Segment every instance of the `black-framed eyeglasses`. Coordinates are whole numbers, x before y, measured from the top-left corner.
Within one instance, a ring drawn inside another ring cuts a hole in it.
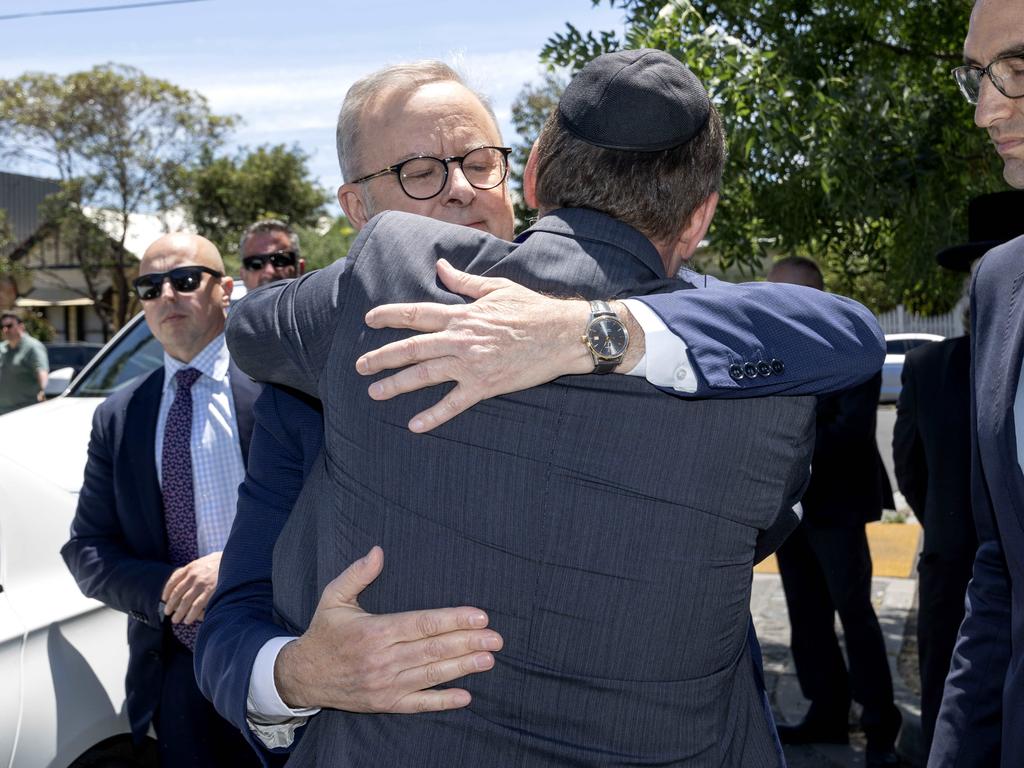
[[[270,253],[250,255],[242,258],[242,267],[251,271],[261,271],[269,260],[273,267],[279,269],[287,267],[295,267],[298,255],[295,251],[289,250],[283,250]]]
[[[987,75],[994,86],[1002,95],[1012,99],[1024,98],[1024,54],[1016,53],[996,58],[986,66],[964,65],[953,68],[952,73],[962,94],[972,104],[977,104],[983,76]]]
[[[508,170],[508,158],[512,149],[508,147],[484,146],[472,150],[464,155],[439,158],[428,156],[420,156],[408,159],[357,179],[351,183],[361,183],[390,174],[395,174],[404,193],[413,199],[422,200],[429,199],[441,193],[447,184],[449,172],[449,164],[457,161],[468,183],[476,189],[485,190],[497,187],[505,180]]]
[[[145,301],[157,298],[161,295],[163,282],[169,279],[174,290],[179,293],[188,293],[196,291],[201,285],[203,273],[209,274],[218,279],[223,277],[223,273],[208,267],[196,265],[179,267],[166,272],[151,273],[140,276],[133,281],[133,287],[140,300]]]
[[[11,323],[6,323],[0,324],[0,329],[5,330],[11,329],[12,328],[16,326],[18,324],[15,322],[9,322]]]

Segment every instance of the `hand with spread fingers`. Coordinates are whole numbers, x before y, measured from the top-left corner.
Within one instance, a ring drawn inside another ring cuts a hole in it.
[[[172,572],[163,590],[161,598],[165,604],[165,615],[170,617],[173,624],[183,623],[187,625],[204,619],[206,606],[216,587],[217,583],[222,552],[218,551],[196,559]]]
[[[462,708],[470,704],[471,696],[464,688],[433,689],[458,678],[491,669],[495,662],[493,653],[502,648],[503,638],[488,627],[486,613],[470,606],[374,615],[358,607],[358,595],[379,576],[383,568],[383,550],[375,545],[368,554],[348,567],[341,575],[327,585],[307,631],[280,651],[275,664],[275,683],[283,701],[290,707],[328,707],[347,711],[405,714]]]
[[[533,387],[567,374],[591,373],[595,364],[581,338],[590,311],[587,301],[550,298],[506,279],[476,276],[460,271],[443,259],[437,261],[437,272],[443,284],[453,292],[477,300],[470,304],[402,303],[378,306],[365,315],[367,324],[373,328],[405,328],[425,332],[366,353],[355,362],[358,373],[369,376],[389,369],[404,369],[369,385],[369,395],[377,401],[452,380],[457,385],[432,407],[416,415],[408,424],[411,431],[420,433],[434,429],[484,399]],[[638,343],[629,356],[639,358],[643,343]],[[629,311],[619,305],[620,317]]]

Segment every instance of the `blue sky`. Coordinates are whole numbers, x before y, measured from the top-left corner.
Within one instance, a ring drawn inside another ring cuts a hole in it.
[[[85,14],[0,20],[0,77],[11,78],[30,70],[65,74],[108,62],[129,64],[207,96],[214,112],[239,114],[245,122],[233,135],[232,144],[297,143],[312,156],[310,167],[323,186],[332,190],[340,183],[333,142],[334,123],[343,94],[356,78],[379,67],[420,58],[440,58],[456,65],[477,88],[491,96],[506,142],[515,139],[509,119],[511,103],[524,84],[539,77],[538,53],[549,36],[570,22],[582,29],[622,29],[622,13],[603,4],[595,9],[589,0],[521,0],[509,3],[454,1],[372,0],[351,1],[301,0],[277,1],[207,0],[203,2]],[[122,4],[131,0],[0,0],[0,16],[19,13]],[[8,169],[39,173],[45,169]]]

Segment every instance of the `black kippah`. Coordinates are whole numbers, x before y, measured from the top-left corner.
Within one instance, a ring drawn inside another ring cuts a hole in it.
[[[652,49],[615,51],[595,58],[576,74],[565,90],[558,107],[560,117],[567,130],[586,143],[609,149],[643,152],[665,150],[687,143],[705,126],[710,113],[710,101],[704,87],[689,68],[667,53]]]

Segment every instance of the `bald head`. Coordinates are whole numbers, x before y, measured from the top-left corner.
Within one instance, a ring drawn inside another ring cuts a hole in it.
[[[774,264],[765,279],[770,282],[794,284],[824,290],[824,283],[822,274],[819,267],[812,260],[801,257],[787,257]]]
[[[159,295],[142,301],[146,320],[153,334],[170,356],[182,362],[189,362],[223,331],[226,311],[233,285],[232,279],[224,275],[224,264],[216,247],[207,239],[194,234],[176,233],[163,236],[148,247],[139,266],[139,276],[152,275],[155,283],[159,277]]]
[[[153,264],[172,255],[187,259],[189,263],[208,267],[222,273],[225,272],[224,264],[217,248],[211,241],[199,235],[187,233],[173,233],[161,236],[147,248],[140,263],[139,274],[143,275],[151,272],[163,270]]]

